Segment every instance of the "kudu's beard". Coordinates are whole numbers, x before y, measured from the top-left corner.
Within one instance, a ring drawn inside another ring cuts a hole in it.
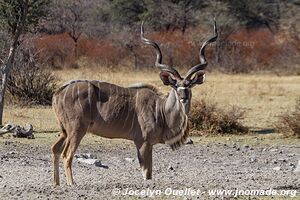
[[[185,122],[182,128],[182,130],[180,134],[180,135],[177,136],[176,141],[173,141],[175,142],[169,144],[172,150],[175,150],[179,148],[186,143],[187,138],[189,133],[189,128],[188,117],[186,116]]]
[[[172,150],[175,150],[182,146],[186,141],[189,134],[189,127],[188,116],[190,109],[191,102],[190,100],[186,101],[188,102],[182,103],[184,110],[184,111],[186,115],[185,122],[182,128],[182,133],[180,134],[181,136],[177,141],[171,144],[170,143],[170,148],[171,146]]]

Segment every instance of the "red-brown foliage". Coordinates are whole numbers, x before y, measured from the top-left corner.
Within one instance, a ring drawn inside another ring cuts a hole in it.
[[[75,58],[75,44],[68,34],[64,33],[65,34],[51,35],[44,36],[36,40],[36,46],[40,53],[39,55],[44,62],[49,66],[55,68],[71,67],[76,66],[76,59],[79,59],[81,57],[86,57],[92,61],[92,62],[96,62],[106,66],[118,64],[120,62],[120,58],[123,58],[125,51],[121,47],[116,45],[108,40],[99,40],[91,38],[86,38],[82,37],[78,42],[77,47],[77,58]]]
[[[218,48],[212,48],[215,44],[206,49],[206,56],[212,67],[209,69],[215,69],[218,67],[223,71],[236,73],[241,72],[249,72],[255,70],[272,70],[276,68],[288,67],[292,61],[296,62],[299,50],[300,42],[289,38],[283,37],[278,33],[274,33],[266,28],[258,29],[240,29],[230,35],[225,41],[218,40]],[[40,53],[41,60],[50,66],[55,68],[70,67],[76,66],[76,61],[81,57],[85,57],[92,61],[105,66],[123,66],[126,60],[131,62],[125,64],[136,65],[137,69],[153,67],[155,59],[155,54],[152,48],[139,42],[139,35],[135,36],[125,43],[122,35],[98,39],[94,38],[81,37],[78,42],[77,49],[77,55],[75,59],[75,45],[72,39],[66,33],[57,35],[44,36],[36,41],[36,46]],[[189,68],[199,62],[199,48],[204,40],[210,36],[211,29],[196,28],[188,31],[183,35],[180,31],[176,31],[147,33],[147,37],[157,41],[161,48],[163,56],[163,63],[180,68]]]
[[[100,40],[88,38],[84,38],[79,41],[78,48],[78,52],[79,56],[84,56],[90,59],[93,61],[106,66],[115,65],[119,64],[122,58],[126,56],[125,48],[124,50],[121,46],[118,46],[112,42],[108,40]]]
[[[280,66],[283,61],[282,59],[287,50],[288,49],[295,52],[296,48],[291,48],[291,46],[287,40],[285,39],[281,42],[278,41],[276,33],[272,33],[269,29],[265,28],[261,28],[259,29],[248,30],[246,29],[241,29],[230,35],[227,40],[226,44],[223,51],[227,52],[228,55],[225,60],[227,61],[231,59],[227,58],[231,57],[233,61],[229,63],[224,62],[223,64],[228,64],[232,69],[228,71],[239,72],[246,72],[256,70],[271,70],[275,68]]]
[[[44,36],[36,40],[36,47],[39,52],[40,61],[41,59],[47,65],[54,68],[62,68],[74,63],[75,62],[74,53],[73,55],[74,49],[74,44],[71,38],[65,33],[66,34],[48,35]]]
[[[263,29],[251,30],[247,30],[243,29],[233,34],[229,37],[229,40],[235,41],[239,43],[240,45],[239,47],[243,50],[245,55],[243,56],[248,56],[256,59],[258,63],[263,64],[267,64],[271,60],[277,57],[280,52],[280,48],[275,42],[275,38],[273,33],[269,30],[265,28]]]

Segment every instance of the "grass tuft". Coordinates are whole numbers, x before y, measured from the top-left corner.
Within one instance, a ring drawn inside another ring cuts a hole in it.
[[[288,111],[280,116],[279,115],[279,120],[275,125],[275,126],[279,132],[284,134],[286,136],[295,136],[299,138],[300,138],[300,97],[298,100],[297,98],[296,105],[294,111]]]
[[[229,110],[222,109],[215,103],[208,103],[202,99],[194,102],[193,105],[190,116],[191,132],[192,135],[215,134],[235,134],[244,133],[248,132],[248,128],[242,125],[240,121],[243,117],[245,112],[237,107],[233,107]]]

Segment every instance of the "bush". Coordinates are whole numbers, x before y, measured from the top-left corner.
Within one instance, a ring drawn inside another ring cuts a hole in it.
[[[296,105],[294,111],[290,111],[285,113],[280,116],[279,115],[279,120],[275,125],[276,129],[280,132],[287,136],[295,136],[299,138],[300,138],[300,99],[298,99],[296,103]]]
[[[243,117],[245,112],[240,109],[234,106],[231,110],[227,111],[220,108],[214,103],[208,103],[203,100],[193,102],[193,107],[191,111],[190,118],[190,123],[191,131],[192,135],[213,134],[233,134],[244,133],[248,132],[248,129],[239,122]]]
[[[35,46],[40,53],[38,55],[41,60],[43,60],[45,65],[52,68],[56,69],[60,69],[68,67],[72,68],[76,62],[74,55],[74,44],[71,39],[66,32],[65,34],[49,35],[48,35],[41,37],[35,41]]]
[[[23,54],[18,62],[18,66],[13,68],[10,75],[8,79],[7,86],[8,91],[12,98],[13,102],[20,103],[24,105],[51,105],[52,96],[56,88],[56,77],[49,71],[40,67],[34,62],[33,58],[28,57],[28,55]]]

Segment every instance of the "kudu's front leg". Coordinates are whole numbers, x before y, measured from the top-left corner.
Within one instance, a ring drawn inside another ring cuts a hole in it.
[[[140,144],[136,144],[138,156],[139,161],[141,169],[142,169],[142,173],[145,180],[153,178],[152,177],[152,149],[153,145],[152,145],[147,142],[144,142]]]

